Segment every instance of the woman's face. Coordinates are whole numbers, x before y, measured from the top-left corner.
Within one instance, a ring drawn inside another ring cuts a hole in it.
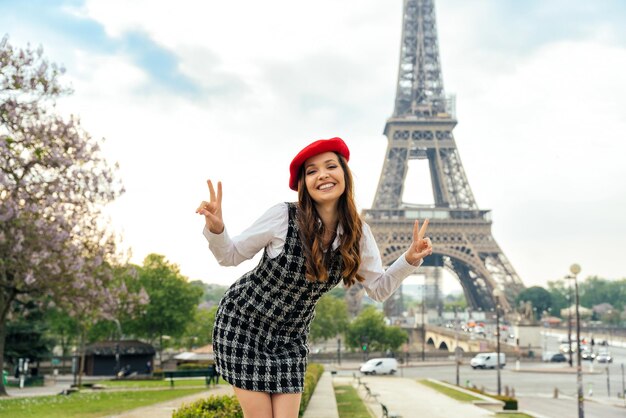
[[[304,164],[304,172],[306,188],[313,201],[318,204],[332,203],[336,202],[345,191],[345,173],[339,162],[339,157],[333,152],[325,152],[312,157],[306,160]]]

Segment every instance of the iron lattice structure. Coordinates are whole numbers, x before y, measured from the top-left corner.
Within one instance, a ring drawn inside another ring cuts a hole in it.
[[[479,209],[464,171],[452,131],[457,123],[453,110],[454,102],[445,98],[437,34],[434,0],[404,0],[403,26],[396,98],[393,116],[387,120],[384,130],[388,143],[384,164],[372,208],[363,212],[364,218],[372,229],[378,244],[384,265],[388,266],[406,251],[412,240],[412,225],[416,219],[430,219],[428,234],[433,243],[434,254],[427,258],[426,265],[449,269],[457,276],[463,288],[468,305],[474,309],[490,310],[496,306],[492,291],[497,288],[501,290],[500,307],[511,312],[516,295],[525,287],[492,235],[490,211]],[[435,205],[406,204],[402,199],[409,161],[415,159],[428,159]],[[385,312],[389,317],[400,314],[402,296],[399,290],[385,302]],[[358,309],[360,292],[356,287],[348,293],[348,301],[353,313]]]

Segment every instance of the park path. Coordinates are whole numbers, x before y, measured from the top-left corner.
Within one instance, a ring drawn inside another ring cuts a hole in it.
[[[201,399],[207,398],[212,395],[216,395],[220,396],[225,395],[234,395],[233,388],[229,385],[218,385],[217,387],[189,396],[173,399],[168,401],[134,409],[117,414],[107,416],[107,418],[144,418],[148,417],[153,418],[171,418],[173,412],[184,404],[188,404]]]

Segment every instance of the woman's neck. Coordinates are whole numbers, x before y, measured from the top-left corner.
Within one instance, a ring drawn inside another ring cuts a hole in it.
[[[338,221],[338,216],[337,205],[335,202],[334,204],[324,205],[316,205],[316,209],[319,216],[326,230],[335,232]]]

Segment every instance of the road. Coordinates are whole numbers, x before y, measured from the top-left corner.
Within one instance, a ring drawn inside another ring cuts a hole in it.
[[[568,366],[556,364],[522,363],[518,372],[513,364],[509,364],[501,371],[502,393],[506,385],[513,390],[520,403],[520,409],[531,411],[546,417],[560,418],[577,416],[577,403],[576,398],[577,386],[575,368],[571,372]],[[612,395],[609,399],[606,390],[606,375],[599,372],[583,374],[583,380],[585,391],[585,417],[612,418],[624,418],[626,414],[626,404],[615,395],[621,388],[621,374],[620,365],[611,364],[611,389]],[[399,369],[399,375],[419,379],[431,378],[456,383],[456,369],[453,364],[433,366],[416,364],[412,367],[409,363],[409,367]],[[495,394],[497,390],[497,370],[474,370],[467,364],[460,366],[460,385],[471,384]],[[559,389],[559,398],[553,398],[555,388]],[[351,375],[353,371],[345,370],[337,373]],[[589,388],[593,388],[593,394],[589,396]]]

